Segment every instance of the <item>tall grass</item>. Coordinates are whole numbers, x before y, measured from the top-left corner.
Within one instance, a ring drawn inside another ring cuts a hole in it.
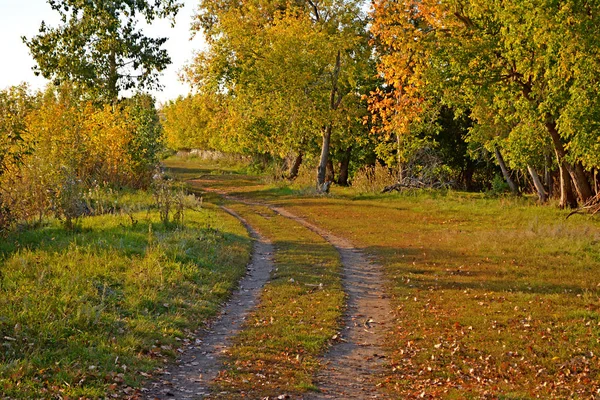
[[[215,312],[243,274],[249,257],[250,244],[244,228],[229,216],[207,209],[186,212],[185,225],[174,229],[162,223],[156,210],[148,208],[129,214],[111,214],[84,218],[76,232],[68,232],[56,221],[40,229],[14,233],[0,242],[0,391],[4,396],[23,399],[69,397],[103,398],[113,393],[126,392],[140,380],[140,372],[147,373],[174,354],[178,344]],[[150,196],[138,193],[130,196],[142,203],[151,203]]]

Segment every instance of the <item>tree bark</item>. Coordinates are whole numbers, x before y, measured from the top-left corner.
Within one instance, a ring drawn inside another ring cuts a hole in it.
[[[498,147],[494,148],[496,158],[501,169],[503,176],[507,183],[510,189],[513,194],[517,195],[518,193],[517,187],[514,181],[510,176],[509,172],[504,160]]]
[[[329,182],[334,182],[335,180],[335,171],[332,159],[330,158],[329,158],[327,163],[326,174],[326,178],[325,180]]]
[[[571,177],[568,171],[567,167],[566,162],[559,163],[559,170],[560,180],[561,196],[559,206],[561,208],[577,208],[577,200],[573,191],[571,183]]]
[[[342,186],[348,186],[349,169],[349,165],[351,157],[352,149],[352,145],[343,152],[342,159],[340,163],[340,169],[338,178],[337,183]]]
[[[332,129],[332,121],[325,128],[323,132],[323,138],[320,161],[317,173],[317,187],[318,191],[328,193],[330,184],[326,184],[326,172],[329,156],[329,152]],[[339,49],[337,52],[335,64],[331,79],[330,104],[329,106],[330,110],[337,110],[343,98],[339,93],[338,84],[339,76],[341,69],[341,52]]]
[[[463,176],[465,188],[468,192],[473,190],[473,177],[475,170],[475,165],[474,163],[471,159],[467,159],[465,168],[464,169]]]
[[[401,136],[397,132],[396,137],[397,154],[398,172],[398,182],[403,182],[404,177],[404,173],[403,162],[401,154]]]
[[[580,162],[573,166],[569,165],[565,160],[566,152],[555,123],[552,119],[545,123],[547,129],[551,136],[557,158],[558,164],[563,166],[566,170],[572,181],[574,187],[581,202],[587,201],[592,195],[592,190],[581,164]],[[561,183],[561,198],[562,200],[563,184]],[[561,182],[563,180],[563,174],[561,171]],[[561,200],[561,207],[565,206]]]
[[[552,163],[552,159],[550,155],[546,155],[545,168],[545,183],[547,187],[548,198],[552,198],[554,189],[553,184],[553,175],[550,170],[550,167]]]
[[[593,197],[593,190],[587,175],[580,161],[574,165],[573,172],[577,178],[573,180],[577,183],[575,186],[579,197],[582,203],[584,203],[592,197]]]
[[[299,169],[303,160],[303,153],[301,150],[295,158],[292,164],[288,173],[288,179],[290,180],[294,180],[298,175]]]
[[[545,203],[547,200],[547,195],[545,191],[544,187],[537,173],[532,167],[528,165],[527,169],[531,177],[537,192],[540,203]]]
[[[323,133],[322,149],[317,174],[317,182],[318,188],[320,191],[325,182],[326,175],[326,171],[329,155],[329,151],[331,134],[332,128],[329,124],[325,129]]]
[[[111,49],[109,56],[109,64],[108,87],[108,94],[110,102],[114,104],[118,101],[118,90],[117,85],[119,76],[118,75],[116,56],[116,53],[114,49]]]

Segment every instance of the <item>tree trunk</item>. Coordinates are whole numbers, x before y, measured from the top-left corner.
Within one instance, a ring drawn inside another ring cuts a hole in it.
[[[327,163],[326,172],[326,178],[325,180],[329,182],[334,182],[335,180],[335,171],[332,159],[330,158],[329,158]]]
[[[110,102],[114,104],[118,101],[118,91],[117,87],[118,79],[118,74],[116,57],[116,53],[114,49],[111,49],[109,56],[109,65],[108,86],[107,91],[108,89],[108,94]]]
[[[464,169],[463,177],[464,181],[465,188],[468,192],[473,190],[473,177],[475,170],[475,164],[471,159],[467,159],[465,168]]]
[[[584,171],[581,163],[578,163],[574,166],[569,165],[565,160],[566,152],[555,123],[553,120],[549,120],[545,125],[551,136],[557,158],[558,164],[563,166],[566,170],[572,181],[574,187],[577,192],[579,199],[583,202],[587,201],[592,195],[592,190]],[[561,182],[564,175],[561,171]],[[563,190],[561,183],[561,199]],[[561,201],[561,207],[564,207]]]
[[[510,189],[513,194],[517,195],[518,193],[517,187],[513,180],[510,176],[508,169],[502,156],[497,146],[494,149],[497,160],[502,172],[503,176],[507,183]]]
[[[327,193],[329,190],[330,183],[326,183],[326,172],[329,155],[329,151],[332,129],[332,121],[326,127],[323,133],[323,138],[321,155],[317,175],[317,188],[319,192]],[[330,110],[337,110],[343,98],[340,94],[338,88],[338,82],[341,69],[341,52],[339,49],[336,56],[335,65],[331,77],[330,106],[329,105]]]
[[[401,154],[401,138],[400,134],[396,134],[397,155],[398,171],[398,182],[402,183],[404,178],[404,173],[403,162]]]
[[[577,200],[573,191],[571,183],[571,178],[566,165],[566,162],[559,163],[560,184],[561,192],[561,196],[559,206],[561,208],[577,208]]]
[[[547,187],[548,198],[552,198],[553,196],[553,189],[554,184],[553,179],[553,175],[550,170],[550,167],[552,163],[552,160],[550,155],[546,155],[545,176],[545,183]]]
[[[321,153],[319,167],[318,165],[317,182],[318,190],[326,192],[329,190],[323,190],[325,182],[327,165],[329,156],[329,151],[331,135],[332,127],[330,124],[325,129],[323,133],[322,149]]]
[[[584,203],[592,197],[593,197],[593,190],[587,175],[585,171],[581,162],[577,162],[573,168],[573,172],[576,177],[574,180],[577,184],[575,186],[579,197],[582,203]]]
[[[349,169],[349,165],[351,157],[352,149],[352,145],[344,151],[340,165],[340,169],[338,178],[337,183],[342,186],[348,186]]]
[[[303,160],[303,153],[301,150],[295,158],[288,173],[288,179],[290,180],[294,180],[298,175],[299,169]]]
[[[532,167],[528,165],[527,169],[532,179],[537,192],[540,203],[545,203],[547,200],[547,196],[543,185],[537,173]]]

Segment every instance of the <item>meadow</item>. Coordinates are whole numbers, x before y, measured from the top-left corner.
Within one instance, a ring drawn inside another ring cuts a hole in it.
[[[250,240],[243,226],[231,216],[210,205],[185,211],[184,224],[164,225],[150,193],[138,191],[123,194],[120,198],[121,207],[131,210],[81,218],[76,229],[67,229],[59,220],[49,220],[40,228],[15,231],[0,240],[0,391],[3,397],[19,399],[44,398],[103,398],[110,396],[124,397],[134,394],[136,388],[196,337],[194,331],[203,326],[218,310],[245,271],[250,252]]]
[[[387,376],[380,381],[394,398],[582,398],[597,395],[600,388],[598,356],[600,349],[600,249],[600,224],[596,218],[585,215],[568,216],[568,212],[552,206],[539,206],[532,198],[507,196],[491,197],[484,194],[450,191],[412,191],[394,194],[360,194],[351,188],[334,187],[330,196],[317,195],[306,189],[285,184],[264,184],[256,177],[218,172],[218,165],[210,173],[203,175],[203,182],[241,197],[257,199],[281,206],[338,235],[345,237],[374,257],[384,268],[386,275],[384,284],[394,303],[395,327],[388,332],[389,367]],[[187,161],[187,168],[193,168],[194,161]],[[174,161],[173,166],[182,167],[181,161]]]

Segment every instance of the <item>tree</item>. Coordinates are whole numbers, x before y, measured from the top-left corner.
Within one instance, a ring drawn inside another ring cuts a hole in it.
[[[24,143],[23,136],[27,131],[26,120],[27,115],[33,110],[35,103],[35,96],[31,95],[26,85],[16,86],[0,91],[0,176],[13,164],[19,161],[27,150],[27,145]]]
[[[320,162],[317,177],[318,187],[323,188],[332,138],[349,132],[347,121],[355,121],[364,113],[365,105],[359,101],[366,90],[365,84],[373,74],[366,28],[367,20],[362,16],[357,2],[340,0],[321,2],[311,0],[291,2],[267,1],[257,0],[241,4],[234,1],[203,1],[198,19],[197,29],[203,29],[211,49],[198,55],[188,70],[188,75],[200,91],[224,94],[229,98],[228,104],[240,118],[241,123],[229,131],[245,149],[253,149],[259,154],[270,154],[282,157],[290,153],[298,154],[311,150],[313,141],[321,139]],[[360,107],[345,107],[346,102]]]
[[[374,30],[382,51],[380,70],[392,88],[387,96],[373,101],[382,111],[387,129],[405,131],[416,121],[422,121],[426,107],[437,104],[430,99],[439,98],[438,104],[448,104],[458,109],[468,110],[476,125],[502,127],[506,129],[487,133],[485,145],[507,138],[515,145],[521,143],[536,149],[547,141],[552,146],[561,177],[561,207],[577,205],[573,192],[584,203],[592,194],[584,169],[594,167],[589,144],[598,141],[598,116],[597,109],[597,96],[592,95],[598,86],[600,63],[597,56],[597,41],[600,7],[590,2],[542,0],[489,1],[485,0],[419,0],[390,1],[384,0],[376,2]],[[513,151],[513,155],[519,154],[520,161],[527,165],[540,155],[530,151]],[[387,115],[399,115],[400,121],[392,119]],[[540,132],[545,133],[541,141],[535,137]]]
[[[146,37],[137,27],[138,16],[143,17],[148,24],[157,18],[174,17],[181,5],[177,0],[117,0],[113,1],[95,0],[48,0],[52,8],[60,14],[61,25],[55,28],[48,27],[43,21],[39,30],[39,34],[30,39],[23,38],[37,64],[34,68],[34,72],[41,75],[57,84],[66,81],[74,83],[83,90],[91,94],[94,100],[113,102],[117,99],[120,91],[135,88],[159,88],[158,75],[171,61],[165,49],[161,48],[167,39]]]

